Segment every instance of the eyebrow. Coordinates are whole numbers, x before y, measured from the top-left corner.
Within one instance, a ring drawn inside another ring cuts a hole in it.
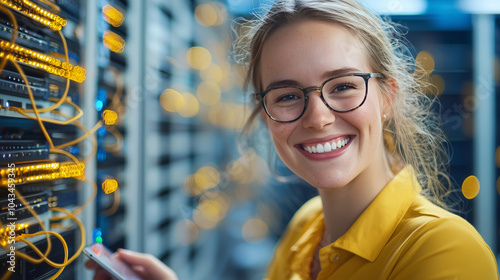
[[[359,69],[347,67],[342,67],[344,68],[341,68],[325,72],[321,77],[322,80],[324,80],[337,76],[350,73],[357,73],[361,72]],[[267,86],[266,90],[271,88],[285,86],[295,86],[299,85],[299,82],[295,80],[291,79],[287,79],[285,80],[281,80],[272,82]]]

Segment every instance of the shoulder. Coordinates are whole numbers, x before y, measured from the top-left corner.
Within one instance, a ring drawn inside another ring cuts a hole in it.
[[[292,218],[289,224],[288,228],[301,228],[305,226],[321,213],[323,209],[321,197],[319,196],[315,196],[302,205],[297,211]]]
[[[316,196],[305,203],[294,215],[289,223],[285,232],[282,236],[275,249],[274,255],[268,268],[266,279],[288,279],[287,275],[290,271],[290,265],[293,252],[292,247],[296,245],[298,240],[307,231],[322,212],[322,202],[320,197]]]
[[[401,276],[393,279],[440,279],[460,277],[456,279],[498,279],[498,270],[494,254],[474,227],[464,219],[434,205],[424,198],[419,196],[409,210],[402,223],[403,228],[400,232],[405,232],[406,239],[402,242],[397,263],[394,268],[394,274]]]

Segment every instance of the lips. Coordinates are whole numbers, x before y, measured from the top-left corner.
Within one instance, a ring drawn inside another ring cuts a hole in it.
[[[301,149],[306,152],[312,154],[320,154],[327,153],[342,149],[345,146],[352,140],[352,136],[342,136],[328,141],[321,141],[316,143],[312,143],[302,144],[300,146]]]

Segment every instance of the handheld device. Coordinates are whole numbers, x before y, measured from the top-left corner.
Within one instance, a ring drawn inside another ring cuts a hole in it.
[[[84,248],[83,253],[92,260],[94,261],[107,271],[115,278],[118,280],[143,280],[138,276],[124,263],[115,257],[110,250],[100,243],[95,243]]]

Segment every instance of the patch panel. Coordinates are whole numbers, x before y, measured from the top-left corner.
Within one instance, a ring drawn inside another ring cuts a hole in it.
[[[10,233],[12,228],[16,237],[20,237],[24,234],[30,234],[38,232],[42,229],[40,223],[34,218],[28,218],[24,219],[15,221],[15,226],[13,229],[8,223],[1,226],[0,229],[0,245],[5,246],[9,243],[9,235],[15,235]],[[46,228],[49,225],[50,213],[46,212],[38,216]],[[20,249],[27,246],[23,243],[16,242],[16,249]],[[0,246],[0,257],[5,253],[5,249]],[[40,240],[45,237],[39,236],[30,240],[36,241]]]
[[[24,118],[16,112],[10,111],[4,107],[14,106],[27,109],[32,109],[32,105],[29,99],[25,97],[11,96],[4,95],[0,94],[0,111],[0,117]],[[51,112],[42,114],[41,113],[41,117],[51,118],[49,119],[64,121],[66,119],[59,115]],[[61,105],[58,109],[67,115],[73,115],[75,110],[71,107],[66,105]],[[42,108],[48,107],[54,104],[54,102],[42,100],[36,101],[37,108]]]
[[[0,140],[0,164],[6,164],[14,162],[34,161],[49,160],[49,148],[48,143],[40,143],[39,141],[25,140]]]
[[[9,280],[40,279],[46,279],[55,274],[58,269],[51,266],[45,263],[38,264],[36,263],[32,263],[19,257],[15,257],[16,265],[16,273],[14,273],[8,278]],[[48,256],[49,259],[57,263],[62,263],[64,259],[64,250],[59,240],[52,235],[51,240],[52,248]],[[75,236],[75,230],[61,232],[62,237],[67,240],[68,252],[70,256],[76,251]],[[66,267],[63,273],[56,278],[59,280],[71,280],[75,279],[75,271],[74,266],[71,265]],[[44,235],[43,239],[39,238],[32,238],[32,241],[36,247],[40,249],[40,251],[45,252],[47,247],[47,242]],[[16,249],[16,251],[27,255],[34,258],[40,258],[33,249],[25,246],[20,249]],[[8,255],[0,255],[0,271],[6,271],[9,266],[8,259]],[[23,243],[15,243],[17,245]]]
[[[16,165],[12,173],[8,168],[0,169],[0,186],[7,186],[9,183],[8,173],[15,174],[15,177],[11,183],[18,185],[24,183],[69,178],[84,179],[84,174],[85,164],[81,163],[76,164],[71,162],[51,162],[47,163],[43,163],[24,165]]]
[[[18,33],[16,43],[21,46],[40,51],[44,53],[48,53],[49,47],[48,41],[45,39],[44,35],[36,31],[34,31],[33,27],[29,28],[27,26],[30,25],[24,24],[22,20],[18,29]],[[0,38],[10,41],[11,40],[14,26],[9,22],[2,18],[0,21]]]
[[[50,195],[48,199],[48,204],[49,208],[56,207],[66,207],[78,205],[79,201],[78,200],[79,196],[78,193],[78,189],[65,185],[59,185],[52,188]]]
[[[18,221],[31,217],[32,215],[28,209],[29,207],[33,210],[38,214],[43,214],[49,210],[48,201],[49,195],[49,191],[44,192],[30,195],[25,195],[24,197],[29,205],[24,205],[17,199],[14,208],[9,206],[12,202],[7,199],[0,201],[0,222],[3,224],[9,224],[9,218],[14,218]],[[9,208],[15,209],[9,212]]]
[[[38,22],[54,30],[61,30],[66,24],[66,20],[58,16],[27,0],[18,1],[14,0],[3,0],[2,3],[7,6],[20,13],[32,19],[33,21]]]
[[[0,92],[7,94],[19,96],[23,96],[28,97],[28,90],[24,80],[21,75],[16,72],[11,71],[7,70],[3,70],[0,74]],[[49,87],[46,79],[32,76],[27,76],[28,80],[28,83],[35,98],[41,98],[47,100],[49,99]]]

